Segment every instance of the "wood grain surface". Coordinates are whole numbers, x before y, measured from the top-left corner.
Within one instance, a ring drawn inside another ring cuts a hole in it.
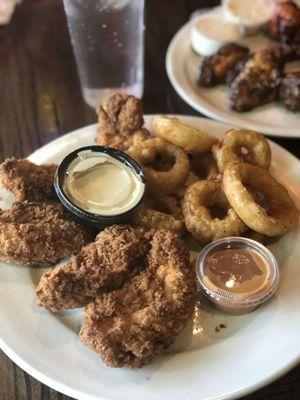
[[[96,121],[95,112],[83,103],[73,55],[61,0],[24,0],[23,4],[19,6],[10,25],[0,28],[0,162],[9,156],[23,157],[48,142],[74,129]],[[146,45],[144,109],[146,113],[176,113],[199,115],[182,101],[171,87],[165,72],[165,54],[168,44],[175,33],[188,19],[191,12],[198,8],[216,5],[218,1],[206,0],[146,0]],[[13,363],[0,350],[0,400],[65,400],[69,398],[49,388],[32,378]],[[300,365],[283,377],[265,388],[244,398],[248,400],[300,400]],[[280,144],[300,158],[300,140],[274,139]]]

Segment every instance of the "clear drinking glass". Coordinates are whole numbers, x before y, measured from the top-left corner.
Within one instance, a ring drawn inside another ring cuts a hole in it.
[[[83,97],[87,104],[93,107],[97,107],[111,95],[116,92],[123,91],[141,98],[143,91],[143,81],[144,69],[143,65],[144,53],[144,0],[64,0],[64,4],[81,83]]]

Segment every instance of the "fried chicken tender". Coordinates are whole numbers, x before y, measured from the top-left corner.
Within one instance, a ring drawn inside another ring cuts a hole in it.
[[[98,110],[99,126],[96,138],[96,143],[99,145],[107,146],[122,150],[126,150],[135,143],[147,139],[149,135],[148,131],[142,127],[144,123],[142,104],[140,100],[133,96],[121,93],[117,93],[108,99],[106,104]]]
[[[80,334],[82,342],[97,353],[109,367],[119,367],[138,368],[148,363],[164,349],[172,344],[192,316],[194,308],[196,289],[194,269],[190,267],[188,252],[183,243],[174,232],[159,230],[153,236],[148,257],[148,267],[120,289],[97,297],[94,301],[87,306],[85,318]]]
[[[0,185],[13,193],[18,201],[52,201],[56,199],[56,195],[54,187],[54,177],[57,166],[53,164],[37,165],[25,159],[21,159],[9,158],[0,165]]]
[[[55,262],[61,258],[79,252],[82,246],[92,239],[91,235],[82,227],[69,218],[65,213],[62,207],[57,203],[35,202],[24,202],[26,203],[15,202],[9,210],[0,211],[0,259],[17,264],[35,265]]]
[[[147,254],[149,250],[150,245],[149,241],[155,231],[114,225],[99,233],[94,242],[83,248],[79,255],[73,257],[62,267],[57,267],[44,274],[41,279],[36,291],[37,295],[37,304],[42,307],[45,307],[55,312],[61,309],[70,309],[84,306],[95,298],[95,296],[104,291],[118,288],[127,280],[139,272],[144,268],[145,261],[144,258]]]

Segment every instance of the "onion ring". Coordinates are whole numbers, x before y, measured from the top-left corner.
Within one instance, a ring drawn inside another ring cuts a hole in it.
[[[198,154],[190,155],[189,160],[190,158],[191,173],[188,179],[183,187],[173,194],[176,198],[182,200],[186,191],[187,187],[199,180],[211,179],[220,180],[222,178],[219,172],[215,161],[211,153],[208,153],[204,155]]]
[[[135,225],[143,227],[150,229],[164,229],[173,231],[177,232],[181,234],[185,231],[185,225],[183,217],[182,210],[178,204],[177,198],[170,196],[166,196],[155,200],[148,198],[144,203],[138,210],[133,218],[132,223]]]
[[[229,236],[239,235],[246,231],[247,227],[238,216],[228,202],[221,186],[220,182],[213,180],[206,180],[202,181],[198,181],[193,184],[186,190],[182,206],[187,229],[202,245],[216,239]],[[223,219],[213,215],[213,206],[218,206],[223,212]]]
[[[271,176],[265,169],[246,163],[235,163],[226,168],[223,177],[223,187],[229,202],[241,219],[252,229],[262,234],[269,236],[277,236],[285,233],[292,229],[297,223],[298,219],[298,211],[294,202],[286,189]],[[264,195],[265,200],[268,206],[267,211],[253,195],[253,189]]]
[[[152,128],[154,136],[156,136],[166,140],[185,150],[188,153],[205,153],[209,151],[213,143],[214,143],[218,140],[211,135],[192,126],[183,123],[177,118],[172,118],[165,116],[155,116],[152,120]]]
[[[198,154],[193,155],[190,157],[190,161],[191,171],[200,179],[208,179],[216,176],[220,173],[219,172],[217,165],[211,153],[208,153],[204,155]]]
[[[268,169],[271,162],[271,152],[269,144],[263,135],[253,131],[241,129],[240,130],[232,129],[225,133],[222,143],[217,143],[212,146],[212,152],[219,169],[222,174],[226,167],[232,163],[242,161]]]
[[[144,172],[146,178],[148,191],[154,197],[160,197],[171,194],[178,190],[185,182],[189,175],[189,160],[187,154],[180,148],[159,138],[153,138],[140,142],[136,144],[129,149],[128,153],[136,162],[140,164]]]

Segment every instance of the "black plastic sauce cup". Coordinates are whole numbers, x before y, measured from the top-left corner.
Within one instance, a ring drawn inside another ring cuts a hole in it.
[[[141,168],[130,156],[119,150],[113,148],[102,146],[93,145],[79,148],[67,155],[60,164],[57,169],[54,184],[57,195],[60,201],[69,212],[78,222],[95,229],[100,229],[110,225],[129,222],[144,198],[146,183],[145,177]],[[74,160],[80,156],[80,153],[85,152],[90,150],[92,152],[103,153],[117,160],[132,170],[144,185],[143,195],[137,204],[134,204],[132,208],[122,214],[112,215],[103,215],[92,213],[84,209],[79,207],[68,197],[63,188],[65,179],[67,175],[69,166]]]

